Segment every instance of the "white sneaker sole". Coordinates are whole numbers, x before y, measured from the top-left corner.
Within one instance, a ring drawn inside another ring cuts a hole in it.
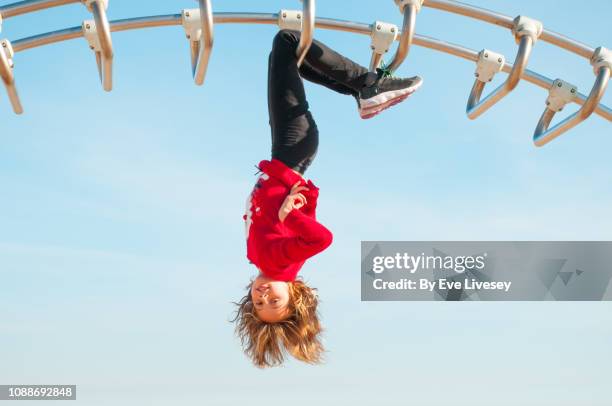
[[[366,100],[360,100],[360,106],[359,113],[362,119],[370,118],[394,105],[399,103],[404,100],[421,87],[424,80],[420,79],[411,86],[407,88],[385,92]]]

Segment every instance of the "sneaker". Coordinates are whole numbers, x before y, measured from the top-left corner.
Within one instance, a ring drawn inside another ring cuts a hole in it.
[[[419,76],[408,78],[400,78],[391,76],[390,71],[384,65],[382,70],[377,68],[378,78],[375,83],[370,86],[365,87],[360,91],[358,101],[358,108],[361,119],[369,119],[392,106],[401,102],[407,98],[413,93],[422,85],[423,81]]]

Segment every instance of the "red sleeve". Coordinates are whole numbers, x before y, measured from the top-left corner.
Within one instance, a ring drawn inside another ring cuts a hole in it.
[[[284,224],[298,235],[294,237],[277,239],[269,248],[271,255],[282,263],[293,263],[303,261],[313,256],[327,248],[332,242],[333,236],[331,232],[325,227],[314,219],[304,214],[299,209],[293,209],[284,220]]]
[[[316,219],[316,215],[317,201],[319,194],[319,188],[317,187],[309,180],[306,185],[310,190],[301,192],[305,196],[307,200],[307,204],[300,209],[303,213],[315,219]]]

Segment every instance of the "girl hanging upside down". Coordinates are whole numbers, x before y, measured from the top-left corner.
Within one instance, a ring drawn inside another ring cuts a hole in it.
[[[244,217],[247,239],[247,259],[259,269],[259,274],[247,287],[247,293],[237,305],[238,309],[234,321],[245,352],[259,368],[282,364],[285,351],[302,361],[310,363],[320,363],[323,349],[320,339],[321,327],[317,315],[317,300],[316,290],[307,286],[297,275],[306,260],[326,249],[332,242],[332,233],[316,220],[316,209],[319,190],[310,180],[306,181],[303,175],[316,156],[318,144],[318,130],[307,103],[302,78],[356,98],[360,117],[367,119],[404,100],[423,84],[420,77],[404,78],[391,77],[388,71],[379,69],[373,73],[318,41],[314,40],[301,66],[297,66],[296,50],[300,40],[300,31],[282,30],[275,36],[269,59],[268,84],[268,101],[272,139],[272,160],[261,160],[258,167],[262,173],[249,196]]]

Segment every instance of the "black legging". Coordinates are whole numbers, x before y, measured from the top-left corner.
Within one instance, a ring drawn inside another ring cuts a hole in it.
[[[302,77],[312,82],[323,85],[339,93],[356,96],[363,86],[372,84],[378,78],[375,73],[345,57],[318,41],[314,40],[300,68],[297,67],[296,50],[300,40],[300,31],[280,30],[274,39],[272,50],[269,57],[268,86],[268,100],[270,123],[272,134],[272,157],[281,161],[291,168],[303,174],[312,162],[317,152],[318,142],[318,132],[316,124],[308,108]]]

